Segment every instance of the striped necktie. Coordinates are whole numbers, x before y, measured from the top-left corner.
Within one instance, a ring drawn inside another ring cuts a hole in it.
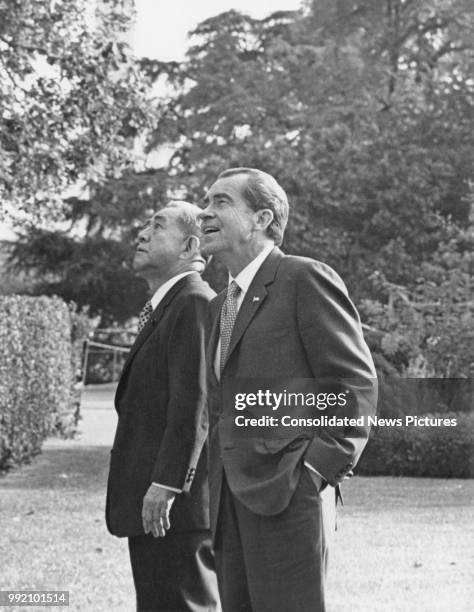
[[[220,354],[220,371],[222,371],[230,344],[233,329],[238,311],[238,298],[242,290],[234,280],[230,285],[228,289],[226,298],[221,309],[220,324],[220,337],[221,341]]]

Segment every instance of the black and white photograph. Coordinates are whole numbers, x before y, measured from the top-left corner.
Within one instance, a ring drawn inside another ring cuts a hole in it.
[[[0,0],[0,610],[58,609],[87,612],[468,612],[474,611],[474,3],[461,0]]]

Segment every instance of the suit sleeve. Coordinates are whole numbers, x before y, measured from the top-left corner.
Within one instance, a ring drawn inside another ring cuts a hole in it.
[[[358,314],[348,295],[344,283],[331,268],[312,261],[297,278],[297,316],[299,333],[314,377],[321,389],[337,393],[346,393],[347,400],[345,405],[326,411],[327,416],[358,418],[364,416],[364,426],[329,426],[320,429],[310,443],[303,460],[310,465],[332,485],[337,485],[356,464],[367,441],[370,429],[367,425],[367,416],[375,413],[377,398],[377,380],[372,358],[364,339]]]
[[[167,407],[165,432],[160,445],[151,477],[152,481],[168,487],[186,491],[190,489],[200,455],[207,436],[208,426],[206,410],[205,355],[205,327],[207,315],[208,299],[203,296],[189,296],[178,312],[169,335],[167,350],[168,357],[169,399]]]

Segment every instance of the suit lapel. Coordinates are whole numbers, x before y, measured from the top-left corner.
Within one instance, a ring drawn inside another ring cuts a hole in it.
[[[143,329],[136,338],[134,343],[131,348],[124,365],[117,389],[117,393],[120,386],[120,384],[133,359],[137,352],[147,339],[156,327],[161,319],[166,309],[180,290],[187,284],[196,280],[196,277],[200,279],[199,275],[193,273],[182,278],[174,285],[173,285],[160,302]]]
[[[267,291],[266,286],[273,283],[278,267],[284,254],[276,247],[269,255],[258,271],[248,289],[238,313],[233,330],[229,347],[224,364],[221,367],[222,372],[237,345],[248,326],[267,297]],[[220,310],[217,319],[217,328],[219,328]]]

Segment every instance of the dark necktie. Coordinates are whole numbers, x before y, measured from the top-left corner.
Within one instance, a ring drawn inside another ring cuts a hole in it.
[[[147,301],[139,315],[138,328],[138,333],[140,333],[145,326],[146,324],[149,320],[153,311],[153,307],[152,306],[151,301]]]
[[[221,342],[220,351],[220,371],[222,371],[230,344],[233,329],[238,311],[238,297],[242,290],[235,281],[232,281],[228,289],[226,298],[221,309],[220,324],[220,338]]]

